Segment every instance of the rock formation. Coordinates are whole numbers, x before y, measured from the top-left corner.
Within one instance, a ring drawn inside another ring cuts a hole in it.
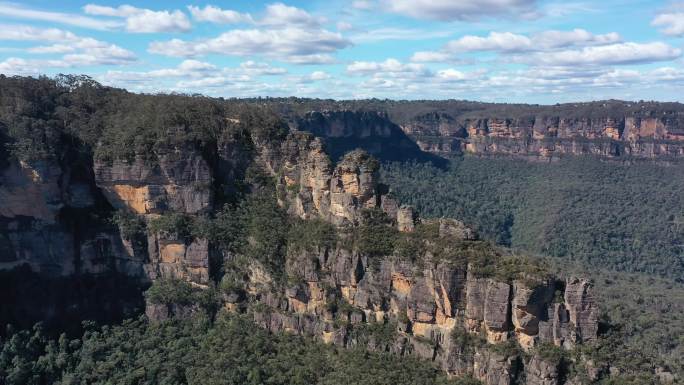
[[[565,155],[594,155],[613,158],[628,156],[639,158],[675,158],[684,156],[684,128],[679,119],[667,118],[622,116],[618,118],[605,117],[593,118],[565,118],[542,115],[525,118],[496,118],[457,119],[447,114],[428,113],[414,118],[401,125],[404,132],[415,140],[422,150],[440,154],[458,153],[462,151],[478,154],[500,154],[547,158]]]

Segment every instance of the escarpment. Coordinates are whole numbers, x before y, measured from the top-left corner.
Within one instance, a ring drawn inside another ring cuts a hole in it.
[[[684,125],[681,117],[638,117],[630,116],[585,118],[581,117],[569,118],[557,116],[539,115],[520,118],[495,117],[479,118],[457,118],[445,113],[430,113],[412,118],[401,126],[405,133],[415,139],[422,150],[443,154],[456,152],[460,150],[476,154],[496,154],[515,155],[548,158],[564,155],[594,155],[613,158],[625,156],[650,159],[665,158],[678,158],[684,155]]]
[[[680,103],[632,102],[613,100],[595,102],[548,105],[497,104],[454,100],[434,101],[327,101],[299,99],[298,104],[306,106],[306,110],[291,108],[286,100],[273,99],[270,104],[290,120],[293,126],[325,138],[328,142],[346,150],[355,148],[348,143],[351,138],[363,139],[365,149],[383,160],[427,159],[433,161],[437,159],[418,155],[410,146],[411,142],[424,152],[441,156],[468,153],[483,155],[510,155],[533,159],[550,159],[568,155],[579,156],[594,156],[620,159],[624,158],[669,160],[681,158],[684,153],[684,108]],[[403,152],[391,151],[403,147]]]

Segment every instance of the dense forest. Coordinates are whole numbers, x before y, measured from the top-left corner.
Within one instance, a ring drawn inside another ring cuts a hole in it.
[[[64,334],[56,339],[49,338],[38,325],[31,330],[10,331],[7,340],[0,342],[0,382],[9,385],[68,384],[275,384],[323,385],[360,384],[378,385],[401,384],[437,384],[470,385],[478,383],[467,378],[450,381],[427,363],[408,358],[401,359],[390,354],[341,349],[305,338],[284,334],[273,335],[256,326],[244,316],[221,315],[213,322],[204,313],[187,320],[175,320],[156,325],[148,325],[145,320],[130,320],[118,325],[99,327],[86,322],[84,335],[73,339]]]
[[[492,103],[463,100],[397,100],[383,99],[349,100],[314,99],[290,97],[284,98],[227,99],[230,102],[246,102],[267,106],[282,115],[289,117],[300,116],[310,111],[332,110],[349,109],[347,110],[377,111],[385,113],[397,124],[403,124],[418,116],[430,113],[444,113],[461,120],[500,117],[512,119],[523,119],[535,116],[550,117],[558,117],[566,119],[622,118],[630,116],[643,118],[650,117],[663,117],[676,120],[684,125],[684,104],[671,102],[610,100],[549,105],[504,103]]]
[[[401,201],[413,205],[426,217],[457,217],[477,229],[481,235],[498,243],[536,254],[559,257],[586,265],[666,276],[682,282],[684,274],[684,168],[681,164],[663,165],[650,162],[623,163],[602,161],[594,158],[565,158],[557,162],[539,163],[503,158],[482,158],[467,156],[452,161],[445,170],[426,163],[390,163],[383,167],[383,178]]]

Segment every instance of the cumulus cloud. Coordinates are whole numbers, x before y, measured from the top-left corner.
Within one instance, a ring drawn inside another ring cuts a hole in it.
[[[536,0],[461,0],[457,1],[449,0],[384,0],[384,5],[389,11],[407,16],[412,18],[446,21],[473,19],[489,16],[501,16],[524,15],[533,11],[536,6]]]
[[[375,42],[389,40],[402,40],[406,41],[413,40],[424,40],[450,36],[452,32],[446,31],[431,31],[414,28],[407,28],[385,27],[365,31],[361,31],[351,36],[352,41],[357,42]]]
[[[25,41],[36,41],[59,42],[72,41],[77,39],[77,36],[71,32],[55,28],[48,28],[46,29],[23,25],[18,25],[0,24],[0,40]]]
[[[319,26],[325,19],[316,17],[301,9],[296,7],[286,5],[282,3],[275,3],[267,6],[263,17],[259,22],[259,24],[271,26],[284,26],[286,27],[296,25],[314,28]]]
[[[123,25],[119,21],[102,20],[81,15],[57,12],[52,12],[33,9],[25,7],[15,3],[0,2],[0,16],[19,19],[41,21],[50,22],[69,25],[83,28],[99,30],[109,30],[119,28]]]
[[[330,79],[331,77],[329,74],[323,71],[315,71],[309,75],[310,79],[314,81],[318,81]]]
[[[538,57],[570,55],[570,52],[584,52],[588,55],[596,55],[602,52],[620,51],[621,53],[638,48],[645,48],[654,51],[664,47],[651,44],[632,46],[636,43],[623,43],[620,35],[614,32],[605,34],[594,34],[582,29],[575,29],[570,31],[550,30],[528,35],[517,34],[509,32],[491,32],[486,36],[467,35],[449,42],[440,51],[421,51],[414,53],[411,60],[415,62],[443,62],[454,61],[459,54],[471,52],[493,52],[503,54],[515,54],[530,53],[535,59]],[[586,51],[571,50],[580,48]],[[645,59],[650,55],[644,54]]]
[[[331,75],[324,71],[315,71],[307,75],[299,76],[294,76],[289,79],[298,84],[308,84],[327,80],[332,79]]]
[[[410,61],[417,62],[445,62],[449,61],[453,58],[453,54],[445,52],[431,51],[418,51],[413,54]]]
[[[43,29],[30,26],[16,25],[0,25],[0,40],[11,40],[48,42],[54,44],[29,47],[25,51],[35,54],[65,54],[60,60],[40,61],[28,61],[29,64],[43,63],[42,65],[48,67],[69,67],[93,65],[112,65],[127,64],[137,60],[134,53],[119,46],[87,37],[82,37],[68,31],[54,28]]]
[[[486,37],[482,37],[469,35],[448,43],[445,47],[445,51],[453,52],[495,51],[519,52],[529,50],[533,47],[532,39],[525,36],[507,32],[500,33],[498,32],[492,32]]]
[[[569,31],[550,30],[528,36],[509,32],[491,32],[485,37],[468,35],[446,44],[443,51],[453,53],[487,51],[506,52],[520,52],[547,51],[561,48],[577,46],[605,45],[621,41],[620,34],[614,33],[596,35],[582,29],[576,29]],[[427,54],[424,58],[430,58]]]
[[[353,29],[353,25],[347,22],[339,21],[336,25],[338,31],[348,31]]]
[[[272,84],[259,80],[263,76],[279,76],[288,73],[284,68],[273,67],[270,63],[247,61],[235,67],[220,67],[207,62],[191,59],[183,61],[175,67],[165,68],[145,72],[125,71],[116,70],[107,72],[96,78],[104,84],[122,87],[142,92],[176,91],[185,92],[199,92],[207,94],[229,93],[235,96],[246,96],[263,95],[270,91],[284,92],[289,86],[282,82]]]
[[[210,5],[208,5],[203,8],[190,5],[188,8],[193,18],[194,19],[201,22],[209,22],[217,24],[225,24],[250,23],[254,22],[251,15],[246,13],[242,13],[232,10],[226,10]]]
[[[240,69],[245,73],[253,76],[266,75],[281,75],[287,73],[287,69],[279,67],[274,67],[267,63],[263,62],[256,62],[250,60],[240,64]]]
[[[160,11],[155,11],[148,9],[139,8],[129,5],[122,5],[117,8],[92,4],[88,4],[83,8],[85,13],[92,15],[125,18],[125,28],[127,32],[142,33],[177,32],[188,32],[191,28],[191,24],[187,17],[182,11],[178,10],[170,11],[166,10]]]
[[[466,75],[462,72],[454,69],[449,69],[441,70],[437,72],[437,77],[440,79],[448,81],[461,81],[465,79],[466,79]]]
[[[355,0],[353,1],[352,2],[352,7],[356,9],[363,10],[369,10],[375,7],[375,2],[370,0]]]
[[[310,30],[299,28],[284,28],[276,30],[267,29],[263,30],[257,29],[237,29],[226,32],[214,38],[194,41],[186,41],[178,39],[162,42],[152,42],[149,47],[150,52],[169,56],[190,57],[211,54],[216,54],[242,56],[265,56],[295,63],[328,63],[333,59],[328,55],[350,45],[349,41],[343,38],[341,34],[323,30]]]
[[[680,37],[684,36],[684,12],[669,12],[667,13],[662,13],[656,16],[653,20],[651,24],[654,26],[659,27],[661,32],[666,35],[671,36]]]
[[[673,60],[681,56],[682,52],[681,49],[672,47],[662,42],[644,43],[644,44],[630,42],[624,43],[592,47],[587,47],[577,50],[565,50],[554,52],[539,53],[519,58],[520,61],[538,65],[565,66],[586,65],[614,65],[648,63]]]
[[[410,63],[402,63],[396,59],[390,58],[382,62],[364,61],[356,61],[348,65],[346,69],[349,74],[375,74],[379,73],[392,74],[397,74],[401,73],[405,74],[424,75],[428,75],[429,71],[422,64]]]

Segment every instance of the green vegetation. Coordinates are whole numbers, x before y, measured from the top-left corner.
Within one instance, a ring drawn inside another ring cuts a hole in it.
[[[154,281],[150,288],[145,293],[145,297],[152,303],[170,305],[168,304],[189,305],[196,301],[196,294],[200,291],[193,289],[191,284],[185,281],[177,279],[159,279]]]
[[[374,322],[370,322],[357,324],[352,326],[348,336],[361,347],[375,346],[381,349],[394,343],[397,336],[397,326],[396,322]]]
[[[684,272],[684,187],[684,167],[680,164],[666,165],[644,162],[627,164],[601,161],[591,158],[570,158],[551,163],[533,163],[521,160],[466,157],[452,161],[447,169],[441,169],[425,164],[394,163],[385,165],[382,170],[383,179],[403,203],[411,204],[425,217],[452,217],[461,219],[474,228],[486,239],[534,254],[556,256],[593,266],[662,275],[682,280]]]
[[[58,340],[48,339],[38,325],[32,330],[16,332],[10,330],[6,339],[0,340],[0,378],[6,385],[72,384],[255,384],[327,385],[358,384],[378,385],[391,384],[474,384],[473,380],[449,381],[428,363],[409,358],[400,358],[387,353],[371,353],[359,350],[340,349],[304,338],[283,334],[269,334],[243,316],[220,315],[214,323],[199,315],[192,319],[171,321],[157,325],[149,325],[141,320],[129,320],[118,326],[107,326],[99,328],[87,323],[85,332],[80,338],[70,339],[63,334]]]
[[[671,279],[653,277],[642,274],[613,272],[570,265],[562,261],[558,261],[558,268],[562,268],[566,273],[575,273],[592,278],[600,307],[602,336],[597,345],[582,348],[581,353],[593,358],[595,362],[606,362],[619,369],[624,374],[625,384],[629,378],[637,378],[646,373],[652,373],[653,367],[660,367],[684,377],[684,363],[681,359],[684,355],[684,289],[684,285]]]
[[[398,232],[392,224],[390,219],[381,209],[376,208],[372,209],[367,209],[362,212],[361,224],[353,229],[353,240],[355,248],[361,253],[370,257],[374,257],[387,256],[393,253],[396,240],[398,236]]]
[[[311,252],[317,249],[333,248],[337,243],[338,237],[336,227],[329,223],[320,219],[302,220],[295,218],[289,220],[289,230],[287,238],[288,250],[305,251]]]
[[[202,229],[199,224],[199,220],[186,214],[173,212],[151,219],[148,226],[149,231],[153,233],[159,233],[163,234],[165,238],[169,238],[187,241],[198,235],[202,235]]]

